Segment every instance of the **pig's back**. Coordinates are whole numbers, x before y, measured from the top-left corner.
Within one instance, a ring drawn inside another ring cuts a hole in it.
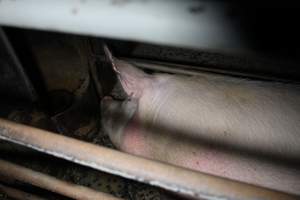
[[[277,83],[257,82],[224,77],[181,77],[165,75],[159,75],[153,79],[152,86],[143,91],[142,97],[139,101],[138,111],[134,118],[136,123],[129,123],[124,132],[123,143],[120,147],[124,151],[145,157],[162,161],[203,172],[274,189],[300,195],[299,142],[299,87]]]
[[[300,139],[299,135],[300,127],[300,93],[299,86],[279,83],[253,81],[241,79],[205,76],[201,77],[166,76],[166,81],[152,88],[155,90],[148,93],[152,95],[143,95],[140,105],[140,117],[147,123],[147,127],[155,127],[159,130],[160,129],[182,135],[212,144],[249,151],[253,151],[270,155],[276,155],[296,159],[300,159]]]

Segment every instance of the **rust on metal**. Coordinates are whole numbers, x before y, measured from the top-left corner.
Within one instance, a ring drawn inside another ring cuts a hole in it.
[[[249,200],[257,199],[264,200],[268,199],[277,200],[284,200],[299,199],[299,197],[277,191],[223,178],[174,166],[159,162],[154,161],[131,155],[107,148],[84,142],[46,131],[0,119],[0,138],[9,141],[20,144],[57,157],[72,161],[79,164],[91,167],[95,169],[153,185],[188,196],[204,199],[213,200],[225,200],[229,199],[240,200]]]
[[[79,199],[92,200],[96,199],[111,200],[120,200],[120,199],[104,193],[96,191],[86,187],[67,182],[60,180],[50,176],[18,165],[2,160],[0,160],[0,174],[5,176],[10,177],[16,180],[27,183],[62,195],[75,199]]]

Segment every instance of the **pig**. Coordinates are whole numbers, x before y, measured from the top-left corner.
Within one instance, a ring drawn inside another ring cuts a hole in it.
[[[106,54],[113,67],[128,98],[122,101],[109,97],[104,97],[101,102],[102,124],[104,130],[109,136],[114,145],[122,151],[139,156],[164,162],[210,174],[261,186],[293,194],[300,195],[300,170],[299,166],[300,152],[300,86],[292,84],[245,79],[220,75],[213,75],[205,74],[197,76],[188,76],[158,73],[154,74],[148,74],[127,62],[113,57],[107,48],[105,49]]]

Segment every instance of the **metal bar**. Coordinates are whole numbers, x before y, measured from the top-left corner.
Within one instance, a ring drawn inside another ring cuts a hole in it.
[[[162,1],[153,0],[143,1],[97,0],[77,0],[73,1],[65,0],[39,1],[33,0],[15,1],[1,0],[0,9],[0,25],[56,31],[89,35],[128,40],[148,42],[175,46],[208,49],[214,49],[228,51],[240,52],[246,50],[238,33],[238,29],[234,27],[234,20],[228,17],[224,17],[228,14],[228,9],[224,3],[207,1],[195,1],[191,0],[181,1],[166,0]]]
[[[117,59],[123,60],[130,63],[136,67],[143,69],[147,69],[166,73],[179,74],[191,76],[199,75],[202,76],[207,74],[216,76],[218,74],[235,76],[265,80],[280,81],[285,82],[289,81],[290,83],[290,80],[269,75],[260,75],[253,73],[247,73],[236,71],[230,70],[232,71],[222,69],[212,68],[200,66],[187,65],[179,64],[168,62],[148,60],[149,59],[144,59],[125,57],[120,57]],[[105,56],[101,55],[93,55],[95,56],[104,63],[106,61]],[[300,82],[296,80],[292,82]]]
[[[172,191],[193,197],[211,200],[222,199],[248,200],[259,199],[285,200],[294,199],[299,199],[299,197],[276,191],[247,184],[186,169],[138,157],[107,148],[91,144],[46,131],[0,119],[0,138],[35,149],[42,152],[46,153],[87,166],[103,171],[160,187]]]
[[[0,76],[0,95],[8,99],[10,98],[26,100],[31,102],[36,101],[38,97],[36,92],[24,69],[13,48],[4,31],[0,28],[0,65],[1,69]],[[1,3],[0,6],[1,8]]]
[[[215,75],[220,74],[238,76],[248,78],[262,79],[263,80],[281,81],[285,82],[288,81],[287,79],[275,77],[270,75],[260,75],[252,73],[246,73],[226,70],[213,68],[198,66],[184,65],[180,64],[170,63],[158,61],[151,61],[151,60],[131,58],[121,57],[120,59],[128,62],[139,68],[146,69],[154,70],[163,72],[170,73],[186,75],[202,75],[202,76],[206,74]]]
[[[62,181],[55,178],[42,173],[13,164],[0,159],[0,174],[5,175],[3,176],[11,177],[17,180],[31,184],[35,186],[49,190],[71,198],[78,199],[83,199],[87,200],[88,199],[93,200],[97,199],[110,200],[118,200],[119,198],[112,197],[111,195],[96,191],[83,186],[81,186],[71,183]]]
[[[46,200],[46,199],[33,195],[29,193],[24,192],[20,190],[18,190],[14,188],[5,186],[1,184],[0,185],[0,192],[1,192],[8,196],[9,197],[11,197],[18,200]]]

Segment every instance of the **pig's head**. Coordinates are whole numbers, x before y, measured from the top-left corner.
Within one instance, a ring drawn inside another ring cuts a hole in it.
[[[108,134],[111,140],[116,147],[120,148],[123,132],[129,122],[130,122],[134,115],[137,109],[138,103],[136,99],[131,99],[122,101],[118,100],[115,100],[110,97],[106,97],[102,99],[101,104],[101,112],[102,116],[101,123],[102,121],[102,126],[106,134]]]
[[[118,78],[126,94],[128,95],[129,99],[137,99],[141,98],[143,92],[149,85],[151,77],[150,75],[145,73],[141,70],[135,67],[131,64],[125,61],[116,59],[114,61]]]
[[[128,98],[122,101],[120,100],[116,100],[111,97],[104,97],[101,102],[101,122],[105,133],[108,134],[113,143],[116,147],[120,148],[123,138],[122,139],[124,130],[131,121],[138,110],[140,100],[143,95],[143,93],[150,83],[151,76],[147,74],[125,61],[119,60],[113,57],[108,49],[105,49],[105,53],[113,68],[116,73],[118,78],[125,93],[127,94]]]

